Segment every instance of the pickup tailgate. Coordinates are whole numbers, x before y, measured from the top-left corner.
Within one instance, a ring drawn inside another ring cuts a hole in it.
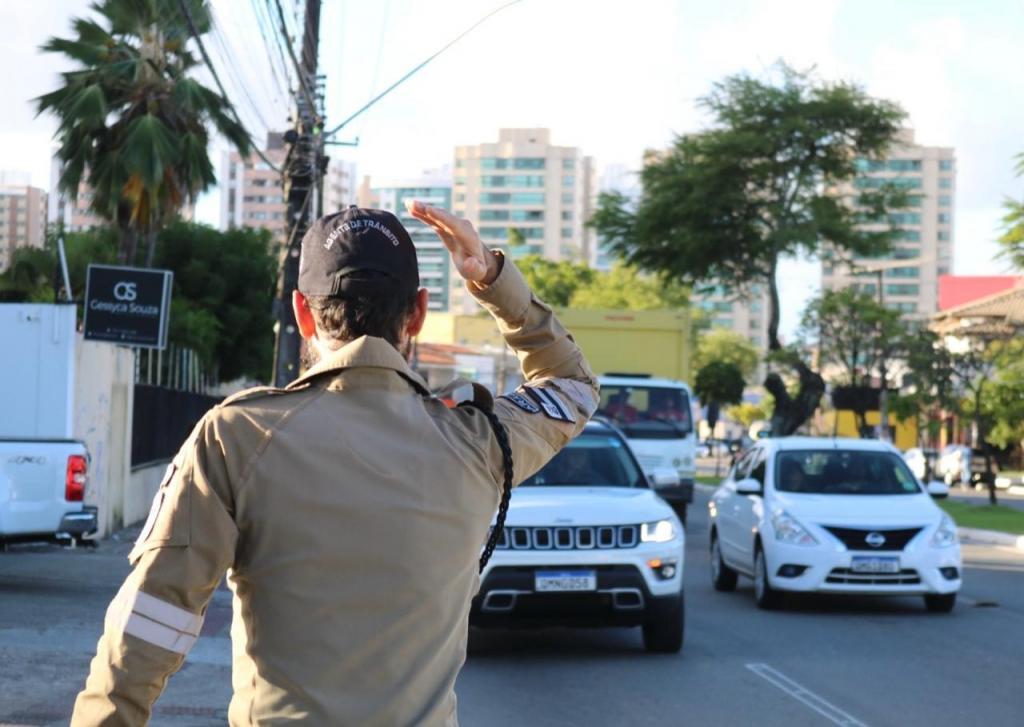
[[[54,533],[58,528],[64,515],[71,511],[82,509],[82,502],[69,502],[64,498],[69,455],[86,456],[86,450],[82,443],[70,440],[0,440],[0,536],[36,533]]]

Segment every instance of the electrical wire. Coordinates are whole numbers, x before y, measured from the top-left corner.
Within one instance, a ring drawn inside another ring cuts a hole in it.
[[[406,80],[431,62],[445,51],[496,14],[513,5],[518,4],[522,0],[513,0],[500,6],[486,15],[454,38],[397,80],[380,93],[374,97],[343,121],[324,135],[332,136]]]
[[[318,106],[315,100],[315,95],[309,87],[304,70],[296,56],[292,42],[288,35],[284,12],[280,0],[273,0],[275,6],[277,11],[281,26],[281,33],[284,38],[287,51],[295,68],[300,86],[303,92],[306,101],[312,114],[317,114]],[[308,26],[305,32],[309,32]]]
[[[273,82],[278,92],[278,97],[284,97],[290,93],[289,84],[281,81],[280,70],[274,60],[274,46],[270,38],[273,28],[272,24],[268,26],[267,20],[261,11],[262,6],[259,0],[251,0],[251,5],[264,47],[267,53],[267,61],[270,68]]]
[[[218,88],[224,100],[238,124],[244,129],[245,126],[239,117],[235,106],[231,103],[218,74],[211,61],[185,0],[178,0],[179,7],[189,27],[191,33],[199,48],[200,53]],[[258,145],[253,144],[253,151],[272,169],[278,173],[282,173],[281,169],[265,155]]]

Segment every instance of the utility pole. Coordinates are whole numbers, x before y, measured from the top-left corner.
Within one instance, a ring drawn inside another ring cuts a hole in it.
[[[323,117],[320,98],[310,98],[309,89],[322,87],[316,83],[321,0],[306,0],[299,83],[300,89],[308,92],[296,94],[297,104],[294,127],[285,134],[285,140],[289,145],[284,172],[283,187],[287,205],[286,237],[276,302],[276,337],[273,382],[276,387],[284,387],[298,376],[301,339],[296,325],[292,308],[292,293],[297,287],[301,242],[315,216],[321,213],[323,180]]]

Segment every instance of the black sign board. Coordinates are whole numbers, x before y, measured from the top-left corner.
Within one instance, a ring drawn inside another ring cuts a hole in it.
[[[166,345],[173,273],[165,270],[145,269],[92,264],[88,266],[83,328],[85,339],[110,342],[131,346],[164,349]]]

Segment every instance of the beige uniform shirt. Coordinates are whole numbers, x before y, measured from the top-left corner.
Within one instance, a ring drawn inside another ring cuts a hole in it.
[[[468,611],[478,585],[478,560],[501,494],[502,455],[486,418],[472,407],[449,408],[430,394],[396,349],[382,339],[363,337],[341,348],[284,390],[258,389],[232,398],[205,415],[169,469],[139,541],[129,557],[134,568],[112,603],[86,685],[76,702],[72,725],[141,725],[171,674],[181,666],[200,629],[206,605],[226,572],[234,595],[232,725],[269,724],[298,720],[319,725],[456,725],[455,680],[465,659]],[[494,284],[473,293],[494,316],[507,341],[520,358],[526,382],[517,392],[494,401],[494,410],[509,431],[516,483],[534,473],[579,432],[597,405],[597,384],[578,347],[546,306],[531,295],[519,271],[507,260]]]

